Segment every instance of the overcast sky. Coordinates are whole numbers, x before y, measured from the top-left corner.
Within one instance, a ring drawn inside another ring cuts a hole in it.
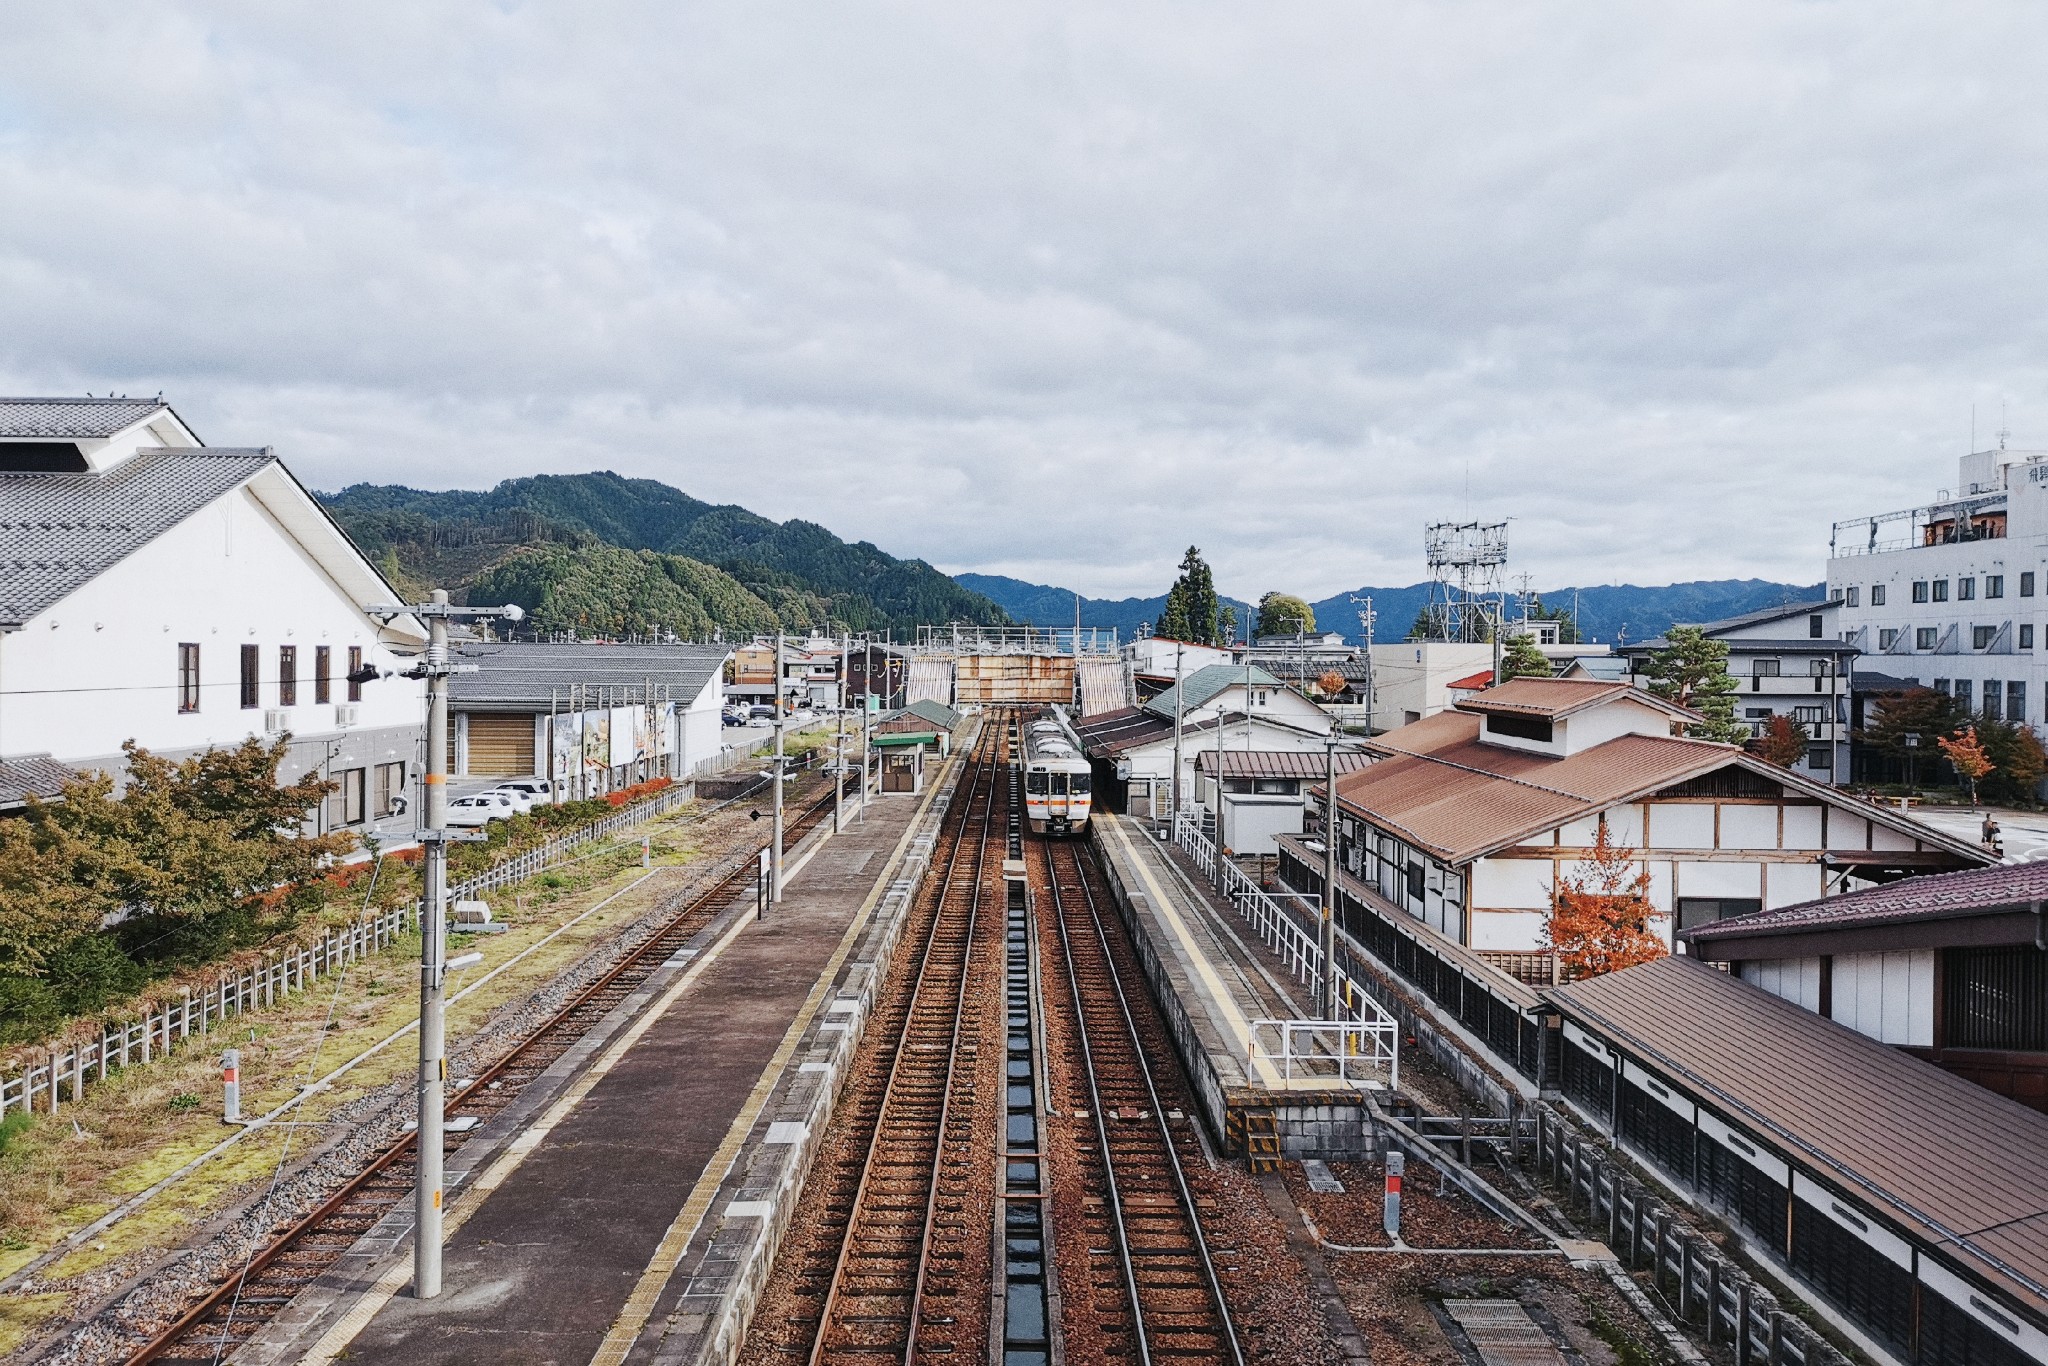
[[[2014,446],[2048,446],[2043,257],[2048,127],[2039,78],[2048,12],[2041,4],[1320,3],[1051,5],[644,3],[66,3],[11,6],[0,36],[0,386],[13,393],[164,393],[211,444],[274,444],[308,483],[480,487],[514,475],[613,468],[932,561],[1114,595],[1162,591],[1184,546],[1202,545],[1230,593],[1332,591],[1422,578],[1421,525],[1434,517],[1511,516],[1511,566],[1545,585],[1746,576],[1818,580],[1831,519],[1922,501],[1952,482],[1976,403],[1983,446],[2009,403]]]

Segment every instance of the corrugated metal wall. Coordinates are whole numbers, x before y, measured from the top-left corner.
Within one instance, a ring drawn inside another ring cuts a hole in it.
[[[1075,697],[1075,657],[1065,655],[1001,654],[997,655],[961,655],[954,660],[955,699],[959,705],[997,703],[1056,703],[1071,706]]]
[[[950,707],[954,701],[954,659],[943,656],[918,656],[910,658],[904,700],[905,706],[918,701],[934,701]]]

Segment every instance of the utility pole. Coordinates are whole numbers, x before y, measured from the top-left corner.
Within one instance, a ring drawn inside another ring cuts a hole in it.
[[[1374,718],[1376,714],[1376,678],[1372,657],[1376,616],[1372,596],[1367,596],[1358,614],[1362,630],[1365,674],[1366,731],[1370,735],[1374,730]]]
[[[1336,904],[1338,870],[1337,841],[1338,835],[1335,756],[1338,741],[1334,731],[1326,736],[1326,797],[1324,821],[1324,881],[1320,926],[1321,972],[1319,980],[1319,1006],[1322,1020],[1334,1020],[1336,1016],[1333,963],[1335,930],[1334,909]]]
[[[448,592],[436,589],[426,604],[370,608],[372,614],[386,621],[406,614],[425,619],[430,638],[425,657],[406,675],[427,681],[426,757],[419,837],[423,848],[421,930],[417,1159],[416,1183],[415,1298],[434,1299],[441,1291],[444,1196],[443,1135],[446,1071],[444,1001],[447,913],[447,843],[452,839],[482,837],[453,835],[447,827],[448,678],[455,673],[475,671],[475,665],[456,665],[450,658],[448,624],[451,619],[522,619],[524,612],[513,604],[500,608],[465,608],[450,606]],[[368,666],[350,680],[368,682],[381,675]]]
[[[1169,818],[1177,838],[1177,825],[1181,808],[1181,795],[1183,714],[1185,709],[1185,691],[1180,685],[1182,678],[1184,646],[1176,641],[1176,705],[1174,714],[1173,765],[1170,786],[1171,803]]]
[[[850,636],[843,632],[841,656],[838,671],[838,691],[836,711],[836,734],[833,779],[835,789],[834,808],[834,832],[838,833],[844,830],[843,802],[844,784],[845,703],[847,698],[847,674],[850,657]]]
[[[775,712],[773,778],[773,808],[770,887],[770,904],[780,905],[783,893],[784,790],[784,740],[783,657],[784,637],[782,631],[778,630],[776,639],[774,673],[775,685]]]

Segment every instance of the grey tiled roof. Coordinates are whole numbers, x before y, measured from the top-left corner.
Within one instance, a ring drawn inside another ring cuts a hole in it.
[[[31,795],[44,800],[52,800],[60,795],[64,784],[82,776],[79,772],[57,761],[47,753],[0,759],[0,808],[20,806]]]
[[[0,398],[0,437],[27,438],[90,438],[110,436],[168,407],[160,398],[149,399],[75,398]]]
[[[720,670],[732,647],[726,645],[481,642],[463,644],[457,653],[461,663],[479,665],[478,672],[455,674],[450,681],[450,701],[462,710],[549,711],[553,705],[569,711],[572,686],[581,685],[590,690],[584,707],[615,704],[601,700],[599,689],[608,689],[622,706],[629,691],[636,701],[647,682],[668,689],[672,700],[687,705]]]
[[[1260,666],[1216,664],[1198,669],[1145,704],[1147,709],[1169,718],[1178,710],[1184,711],[1201,707],[1232,686],[1246,684],[1274,687],[1281,686],[1279,679]]]
[[[146,450],[105,473],[0,472],[0,626],[19,626],[178,523],[254,476],[276,458],[270,450],[200,449]]]

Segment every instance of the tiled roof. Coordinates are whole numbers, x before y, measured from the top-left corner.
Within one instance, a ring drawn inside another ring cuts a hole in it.
[[[1934,919],[1957,918],[2048,901],[2048,863],[2033,862],[2021,864],[1998,864],[1983,868],[1910,878],[1884,885],[1701,925],[1683,933],[1686,938],[1699,941]]]
[[[658,691],[666,686],[671,700],[687,706],[721,669],[732,648],[727,645],[482,642],[462,645],[458,653],[460,662],[479,665],[478,672],[455,674],[450,681],[450,701],[466,710],[540,711],[572,709],[572,689],[579,685],[588,691],[577,695],[576,708],[623,705],[628,694],[636,700],[650,680]]]
[[[1368,740],[1364,747],[1389,757],[1338,781],[1339,799],[1372,822],[1395,831],[1450,864],[1460,864],[1628,800],[1734,764],[1822,801],[1847,805],[1847,800],[1820,786],[1756,760],[1731,746],[1675,737],[1625,735],[1564,757],[1552,757],[1481,742],[1481,717],[1467,710],[1448,710]],[[1938,831],[1875,807],[1859,807],[1874,819],[1908,832],[1928,845],[1959,855],[1970,846]]]
[[[1217,664],[1202,667],[1149,701],[1145,706],[1156,714],[1170,718],[1177,712],[1198,709],[1231,687],[1244,685],[1248,681],[1255,685],[1282,686],[1280,680],[1259,666]]]
[[[0,472],[0,626],[20,626],[136,550],[254,476],[276,458],[270,450],[199,449],[145,450],[104,473]]]
[[[21,806],[29,796],[50,800],[60,796],[64,785],[82,776],[79,772],[57,761],[48,753],[17,756],[0,761],[0,807]]]
[[[1703,1098],[1891,1217],[1924,1241],[1943,1246],[1974,1270],[2037,1308],[2048,1307],[2048,1146],[2048,1117],[1690,958],[1678,955],[1552,989],[1545,994],[1566,1013],[1692,1088]]]
[[[1328,770],[1328,755],[1311,751],[1245,751],[1226,748],[1221,754],[1223,778],[1295,778],[1313,780],[1324,779]],[[1335,757],[1335,766],[1339,776],[1364,768],[1374,761],[1375,756],[1354,750],[1340,750]],[[1218,754],[1214,749],[1203,749],[1196,754],[1197,771],[1207,774],[1215,773]]]
[[[1494,677],[1493,669],[1487,668],[1446,684],[1447,689],[1464,691],[1484,689],[1492,685]]]
[[[1708,623],[1698,624],[1701,630],[1710,635],[1725,631],[1787,619],[1795,616],[1811,614],[1839,604],[1841,599],[1824,599],[1763,609]]]
[[[1142,707],[1127,707],[1079,719],[1073,724],[1076,733],[1089,757],[1110,757],[1135,747],[1170,739],[1175,728],[1170,717],[1162,717]],[[1232,711],[1201,719],[1184,721],[1182,725],[1183,741],[1191,745],[1192,738],[1213,733],[1220,723],[1226,730],[1245,725],[1247,718],[1244,713]],[[1314,733],[1260,716],[1258,724],[1310,737]]]
[[[1626,683],[1586,678],[1554,678],[1518,677],[1459,701],[1460,710],[1485,713],[1495,712],[1557,719],[1632,694],[1631,700],[1669,712],[1676,716],[1692,716],[1689,712]]]
[[[0,398],[0,437],[31,439],[85,439],[110,436],[168,407],[161,399],[61,398]]]
[[[875,724],[875,730],[908,731],[925,731],[949,733],[956,729],[963,719],[962,714],[936,700],[920,699],[903,708],[888,712],[879,717]]]

